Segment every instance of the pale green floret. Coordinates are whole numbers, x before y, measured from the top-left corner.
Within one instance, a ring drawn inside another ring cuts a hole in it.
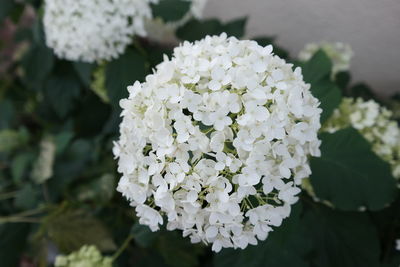
[[[85,245],[78,251],[72,253],[66,256],[60,255],[62,256],[57,256],[55,263],[55,267],[112,267],[112,257],[103,257],[99,251],[95,246],[91,246]]]

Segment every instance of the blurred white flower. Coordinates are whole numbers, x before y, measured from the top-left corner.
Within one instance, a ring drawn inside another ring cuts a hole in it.
[[[31,178],[37,183],[42,183],[50,178],[53,174],[53,168],[55,157],[56,150],[56,146],[53,140],[49,137],[44,139],[40,143],[40,150],[39,155],[34,164],[33,169],[31,174]]]
[[[257,244],[257,239],[262,240],[266,239],[273,226],[278,226],[290,213],[290,206],[297,201],[301,180],[311,174],[307,156],[319,154],[319,142],[317,135],[320,125],[319,101],[311,95],[309,85],[304,82],[299,67],[294,72],[291,65],[272,53],[272,46],[261,47],[254,41],[241,41],[223,34],[192,43],[186,42],[174,50],[172,59],[165,58],[156,68],[155,73],[146,77],[145,83],[136,82],[128,88],[129,98],[120,101],[123,120],[120,126],[120,140],[115,143],[114,152],[118,160],[118,171],[123,174],[117,189],[127,198],[136,210],[140,223],[148,225],[154,232],[165,219],[168,230],[179,229],[194,242],[212,243],[212,250],[217,251],[224,247],[244,248],[249,244]],[[263,67],[254,69],[254,61]]]
[[[80,250],[72,253],[66,256],[62,255],[57,256],[55,262],[55,267],[112,267],[112,257],[103,257],[100,252],[95,246],[90,246],[86,245],[82,246]]]
[[[303,61],[309,60],[317,51],[321,49],[325,52],[332,62],[333,66],[332,71],[333,76],[342,71],[348,71],[350,67],[350,62],[353,56],[353,52],[350,45],[344,43],[338,42],[331,43],[329,42],[322,42],[320,43],[310,43],[305,46],[300,52],[298,58]]]
[[[78,61],[91,62],[105,60],[110,60],[117,57],[122,54],[134,35],[146,35],[144,27],[144,20],[151,17],[151,12],[149,4],[153,0],[87,0],[83,1],[69,0],[46,0],[44,12],[44,26],[47,45],[52,48],[58,57],[74,61]]]

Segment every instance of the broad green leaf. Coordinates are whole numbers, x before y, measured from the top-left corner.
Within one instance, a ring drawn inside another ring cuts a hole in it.
[[[328,56],[320,49],[310,60],[304,63],[300,64],[302,71],[303,76],[305,81],[311,84],[311,91],[313,95],[319,99],[321,103],[320,108],[322,108],[321,123],[324,123],[332,114],[334,110],[338,107],[340,103],[342,98],[340,89],[330,80],[330,77],[332,68],[332,64]]]
[[[113,61],[108,64],[106,68],[106,87],[108,92],[108,96],[110,100],[113,105],[118,106],[120,100],[128,96],[128,92],[127,87],[133,84],[136,80],[142,81],[145,76],[145,58],[135,50],[127,49],[124,55]]]
[[[142,225],[137,222],[133,225],[131,229],[131,233],[136,243],[141,247],[146,248],[152,245],[158,237],[159,233],[155,232],[152,232],[148,226]]]
[[[300,224],[301,205],[299,204],[293,207],[292,213],[289,218],[286,219],[280,227],[275,228],[273,232],[271,232],[266,240],[261,242],[257,246],[249,245],[245,250],[237,249],[223,249],[222,251],[215,255],[215,267],[239,267],[243,266],[250,267],[261,267],[265,266],[282,267],[290,266],[303,267],[310,266],[304,258],[311,251],[311,244],[309,238],[305,233],[305,229],[308,226]]]
[[[240,39],[244,34],[247,18],[241,18],[236,20],[231,21],[224,24],[219,21],[215,19],[200,21],[193,19],[188,22],[177,30],[177,37],[183,40],[193,41],[202,39],[207,35],[218,35],[224,32],[226,32],[228,36],[234,36]]]
[[[191,244],[188,238],[183,238],[180,232],[174,231],[164,231],[159,237],[156,245],[159,252],[162,256],[165,262],[168,266],[177,267],[186,267],[199,266],[199,261],[198,257],[203,253],[202,247],[197,244]]]
[[[23,152],[25,153],[18,154],[13,160],[11,164],[11,172],[14,183],[19,184],[22,182],[22,179],[27,169],[34,159],[34,154],[31,152]]]
[[[80,90],[80,86],[74,76],[67,74],[63,75],[59,74],[51,77],[46,84],[45,89],[45,95],[46,99],[50,104],[52,108],[59,117],[63,118],[73,109],[74,105],[74,101],[78,98]]]
[[[356,97],[361,97],[364,99],[368,100],[372,99],[376,99],[376,97],[372,89],[367,85],[363,83],[359,83],[357,84],[356,84],[349,89],[350,93],[351,96]]]
[[[314,243],[314,250],[310,255],[314,256],[311,259],[313,266],[335,267],[339,266],[346,267],[362,266],[367,267],[379,267],[380,247],[377,232],[366,213],[352,212],[345,212],[335,211],[321,205],[314,204],[312,208],[307,209],[303,219],[301,223],[306,226],[308,238]]]
[[[17,208],[25,210],[32,209],[36,207],[38,203],[38,193],[36,189],[29,183],[26,183],[18,192],[14,200],[14,204]]]
[[[247,18],[245,17],[237,19],[230,21],[225,24],[223,24],[222,30],[229,36],[233,36],[239,38],[243,37],[245,33],[245,29],[247,21]]]
[[[116,184],[116,180],[114,175],[109,173],[105,173],[100,177],[90,182],[79,187],[76,193],[76,196],[79,201],[93,201],[96,203],[105,203],[111,200],[112,196],[114,195]]]
[[[1,130],[0,133],[0,153],[8,153],[13,151],[14,150],[23,146],[28,142],[29,138],[29,134],[24,127],[18,130],[19,131],[9,129]]]
[[[23,71],[23,78],[25,83],[28,88],[36,89],[40,89],[43,85],[44,80],[48,76],[52,69],[54,64],[54,59],[53,52],[49,48],[44,45],[33,44],[24,56],[21,63]]]
[[[92,137],[98,135],[104,127],[105,122],[110,115],[111,111],[111,106],[105,103],[99,98],[93,94],[88,94],[81,100],[79,112],[75,117],[75,130],[76,134],[85,137]]]
[[[337,86],[345,92],[351,80],[351,76],[349,72],[344,72],[344,71],[342,72],[338,72],[335,77],[335,79],[334,79]]]
[[[329,201],[337,208],[343,210],[357,210],[363,206],[371,210],[378,210],[383,208],[392,202],[395,198],[397,194],[396,182],[391,173],[389,164],[383,161],[372,151],[369,143],[353,128],[347,128],[332,134],[326,133],[321,134],[320,138],[322,142],[321,149],[322,156],[319,158],[311,158],[311,164],[312,174],[310,179],[316,195],[320,199]]]
[[[92,143],[83,139],[78,139],[73,142],[67,148],[63,154],[58,157],[55,163],[54,168],[54,173],[53,178],[48,181],[48,190],[50,195],[53,199],[57,199],[63,192],[67,186],[77,178],[83,171],[87,166],[89,161],[93,156],[93,147]]]
[[[321,103],[320,107],[323,111],[320,118],[321,124],[328,120],[333,113],[336,108],[340,105],[342,98],[341,91],[337,88],[335,84],[328,80],[324,80],[316,83],[311,86],[311,91],[314,97],[316,97]]]
[[[302,73],[305,80],[307,82],[313,85],[315,83],[325,79],[329,79],[331,72],[332,68],[332,64],[329,58],[326,54],[326,53],[321,50],[320,50],[314,54],[310,60],[301,65],[302,67]]]
[[[25,247],[29,232],[30,228],[29,224],[19,223],[11,223],[9,224],[0,224],[0,258],[1,266],[8,267],[16,266],[20,266],[19,263]]]
[[[279,46],[274,42],[275,38],[271,37],[257,37],[252,39],[257,42],[259,45],[263,46],[272,45],[273,47],[273,53],[284,59],[287,59],[289,55],[288,51]]]
[[[153,4],[151,5],[152,9],[153,17],[157,18],[157,17],[161,18],[165,22],[172,22],[181,20],[188,12],[192,3],[190,1],[176,0],[163,0],[156,3],[158,4]]]
[[[94,64],[82,62],[73,62],[73,66],[75,70],[75,71],[81,80],[83,84],[87,87],[89,87],[91,82],[91,77],[93,70],[95,66]]]
[[[60,211],[56,211],[55,214],[51,214],[46,220],[44,226],[50,239],[55,243],[60,251],[64,253],[69,253],[79,249],[84,245],[95,245],[100,251],[112,251],[116,249],[116,246],[112,238],[107,229],[98,219],[87,214],[87,211],[79,210],[64,210]]]
[[[69,131],[65,131],[60,133],[54,137],[54,141],[56,145],[56,154],[58,155],[64,152],[64,151],[72,139],[74,135],[74,133]]]

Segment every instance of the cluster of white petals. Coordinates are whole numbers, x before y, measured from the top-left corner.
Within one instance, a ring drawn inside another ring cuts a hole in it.
[[[391,119],[393,113],[373,100],[365,101],[360,98],[355,99],[349,98],[344,98],[339,108],[335,110],[333,115],[327,122],[323,130],[331,133],[344,128],[351,126],[358,130],[372,145],[372,147],[375,153],[390,164],[392,168],[392,172],[395,178],[400,179],[400,129],[396,121]]]
[[[307,61],[320,49],[324,51],[331,60],[333,65],[332,68],[332,74],[334,75],[339,72],[344,71],[348,71],[350,67],[350,62],[353,56],[353,52],[350,45],[344,43],[338,42],[331,43],[329,42],[323,42],[319,43],[310,43],[305,46],[300,52],[298,58],[303,61]]]
[[[56,145],[51,138],[44,138],[40,143],[40,151],[38,156],[33,166],[31,177],[36,183],[42,183],[50,178],[53,174],[53,167],[55,158],[56,150]]]
[[[265,240],[274,227],[280,226],[283,219],[290,215],[291,205],[297,202],[300,182],[311,173],[308,162],[308,155],[320,156],[318,135],[320,114],[319,101],[311,95],[309,85],[304,82],[300,67],[292,71],[293,66],[272,53],[272,46],[261,47],[254,41],[240,41],[233,37],[227,38],[225,33],[192,43],[186,42],[175,49],[172,59],[165,58],[152,75],[147,76],[145,83],[135,82],[133,86],[128,86],[129,98],[120,101],[123,119],[120,128],[120,138],[114,147],[114,153],[118,160],[118,170],[122,175],[117,188],[135,208],[140,223],[147,225],[155,232],[167,220],[167,230],[179,229],[194,242],[210,243],[215,252],[224,247],[244,248],[249,244],[257,244],[257,240]]]
[[[78,61],[91,62],[105,60],[110,60],[117,57],[122,54],[134,35],[145,35],[144,22],[146,18],[151,18],[151,11],[149,3],[153,0],[87,0],[83,1],[71,0],[45,0],[44,25],[47,45],[52,48],[58,57],[74,61]]]

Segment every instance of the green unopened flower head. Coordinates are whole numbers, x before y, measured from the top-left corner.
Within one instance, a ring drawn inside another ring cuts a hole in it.
[[[78,251],[72,253],[66,256],[62,255],[57,257],[55,263],[55,267],[112,267],[112,257],[103,257],[100,252],[95,246],[91,246],[85,245]]]

